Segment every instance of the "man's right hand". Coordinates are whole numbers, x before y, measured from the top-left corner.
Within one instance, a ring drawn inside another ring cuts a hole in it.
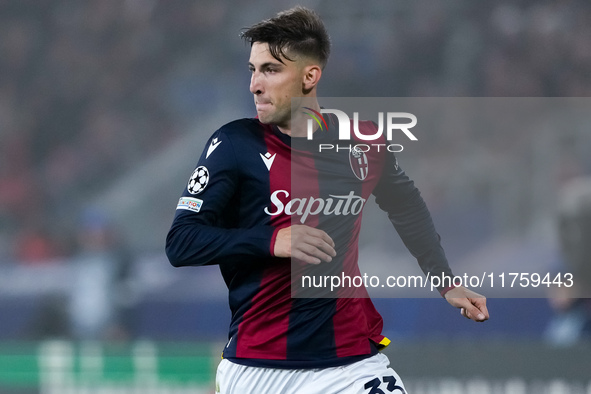
[[[329,262],[336,256],[335,244],[331,237],[324,231],[305,225],[295,225],[281,229],[278,231],[274,247],[274,255],[277,257],[293,258],[310,264],[320,264],[322,261]]]

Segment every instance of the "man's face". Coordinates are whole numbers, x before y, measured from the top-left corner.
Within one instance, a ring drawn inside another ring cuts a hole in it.
[[[280,62],[271,55],[267,43],[256,42],[252,44],[249,62],[249,67],[251,74],[250,90],[253,94],[259,120],[266,124],[274,124],[281,128],[289,128],[291,115],[291,98],[303,96],[303,77],[304,69],[300,60],[291,61],[283,58],[284,63]]]

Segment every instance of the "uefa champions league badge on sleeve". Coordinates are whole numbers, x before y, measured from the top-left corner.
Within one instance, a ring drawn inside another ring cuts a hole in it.
[[[202,192],[208,184],[209,178],[209,172],[205,166],[198,166],[195,170],[191,176],[187,185],[187,189],[190,194],[198,194]]]

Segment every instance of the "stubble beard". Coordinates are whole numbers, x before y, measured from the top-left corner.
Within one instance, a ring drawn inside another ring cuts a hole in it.
[[[289,123],[291,116],[291,110],[287,113],[278,109],[270,113],[258,113],[258,118],[261,123],[266,124],[275,125],[279,127],[286,127]]]

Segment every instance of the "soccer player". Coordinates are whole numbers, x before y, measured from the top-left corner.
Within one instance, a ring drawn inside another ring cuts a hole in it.
[[[403,383],[381,350],[390,343],[382,334],[382,319],[365,292],[357,298],[338,291],[329,297],[292,297],[292,272],[309,273],[320,267],[334,273],[358,274],[357,256],[361,208],[372,193],[378,204],[388,215],[400,236],[425,273],[433,276],[452,275],[428,210],[414,184],[399,167],[393,154],[384,150],[368,152],[351,151],[322,155],[306,149],[306,129],[296,127],[292,112],[292,100],[311,111],[321,112],[317,98],[317,87],[330,52],[329,37],[319,16],[308,8],[296,7],[257,24],[243,32],[243,37],[251,46],[248,66],[251,72],[250,90],[254,97],[258,118],[236,120],[223,126],[211,136],[178,203],[175,217],[167,238],[166,254],[175,267],[218,264],[229,291],[229,302],[232,315],[228,339],[216,377],[216,391],[225,394],[270,393],[368,393],[405,392]],[[467,318],[480,322],[489,319],[485,298],[463,287],[439,288],[441,294]],[[327,143],[338,139],[338,121],[327,115],[324,131],[318,127],[314,134]],[[363,134],[376,134],[376,125],[371,122],[359,122]]]

